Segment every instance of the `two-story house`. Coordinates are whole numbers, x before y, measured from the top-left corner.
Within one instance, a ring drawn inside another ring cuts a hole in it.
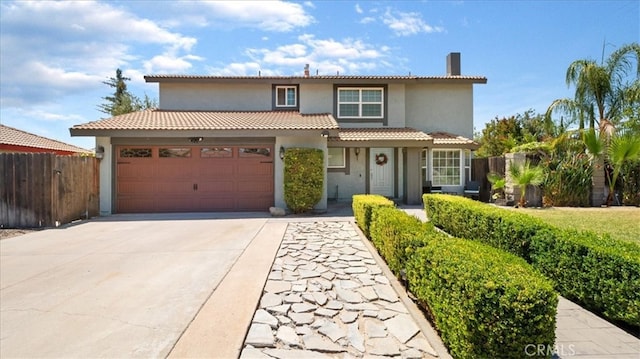
[[[478,146],[473,141],[473,85],[486,83],[486,77],[460,75],[460,53],[452,53],[447,56],[447,74],[443,76],[377,76],[311,75],[307,64],[303,76],[221,76],[157,75],[145,76],[146,82],[159,84],[159,108],[137,112],[75,126],[70,129],[72,136],[96,136],[96,154],[100,157],[100,213],[206,211],[265,211],[271,206],[285,207],[282,153],[289,147],[310,147],[324,150],[326,163],[324,196],[315,208],[325,209],[329,200],[347,200],[357,193],[375,193],[414,204],[420,203],[425,182],[451,192],[461,192],[470,175],[470,151]]]

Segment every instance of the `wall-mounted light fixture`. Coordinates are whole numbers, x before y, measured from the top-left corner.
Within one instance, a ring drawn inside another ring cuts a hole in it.
[[[327,138],[329,135],[329,131],[325,130],[323,132],[322,130],[321,136]]]
[[[285,155],[285,148],[282,146],[280,146],[279,152],[279,156],[281,160],[283,160]]]
[[[101,159],[105,156],[104,155],[105,150],[103,146],[98,146],[95,150],[95,156],[97,159]]]
[[[357,159],[360,153],[360,148],[356,148],[355,147],[354,152],[356,156]]]
[[[192,143],[198,143],[203,141],[203,137],[190,137],[189,140]]]

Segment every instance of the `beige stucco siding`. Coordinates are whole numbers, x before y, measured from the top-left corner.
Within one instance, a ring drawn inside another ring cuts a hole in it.
[[[318,113],[333,113],[333,85],[329,83],[323,84],[301,84],[299,89],[300,91],[300,112],[305,114]]]
[[[240,109],[244,111],[267,111],[272,109],[272,86],[269,84],[215,84],[193,83],[160,83],[160,91],[159,108],[165,110],[197,110],[236,111]]]
[[[398,128],[405,127],[405,84],[390,84],[387,89],[388,92],[387,97],[387,114],[388,118],[387,127],[396,127]]]
[[[458,84],[454,85],[448,84],[431,84],[427,85],[407,85],[406,92],[406,126],[427,132],[443,131],[471,138],[473,137],[473,91],[472,84],[464,85]]]

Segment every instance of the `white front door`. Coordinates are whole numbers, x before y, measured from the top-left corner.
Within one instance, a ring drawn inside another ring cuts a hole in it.
[[[394,197],[394,153],[393,148],[370,148],[370,194],[379,194],[388,197]]]

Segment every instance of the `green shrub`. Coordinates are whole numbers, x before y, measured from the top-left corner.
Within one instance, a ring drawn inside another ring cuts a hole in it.
[[[290,210],[295,213],[301,213],[312,209],[314,206],[322,197],[324,177],[324,158],[323,151],[319,149],[305,148],[290,148],[285,151],[284,162],[284,200]]]
[[[428,246],[417,249],[407,264],[407,276],[410,289],[420,301],[425,303],[433,316],[442,339],[454,358],[519,358],[528,357],[526,350],[531,344],[552,347],[555,340],[555,318],[558,298],[550,282],[531,268],[523,259],[477,242],[452,238],[428,242]]]
[[[557,290],[564,296],[579,303],[588,309],[600,312],[609,320],[626,322],[640,330],[640,246],[634,243],[616,240],[606,235],[598,235],[592,232],[579,232],[574,230],[548,229],[539,232],[532,240],[531,251],[531,263],[548,277],[553,279]]]
[[[374,208],[382,206],[393,207],[395,206],[394,202],[381,195],[368,195],[362,194],[352,196],[352,208],[356,222],[365,235],[369,238],[370,234],[369,229],[371,221],[371,216]]]
[[[431,223],[423,222],[414,216],[410,215],[403,211],[393,207],[378,207],[373,211],[370,228],[370,239],[393,273],[399,277],[405,268],[407,260],[411,256],[415,249],[426,245],[427,242],[426,233],[437,235]],[[444,234],[438,235],[443,238],[447,236]]]
[[[539,219],[528,215],[500,208],[459,196],[436,194],[424,194],[423,200],[427,217],[435,226],[456,237],[477,240],[529,260],[529,248],[531,239],[539,230],[552,227]]]
[[[441,195],[424,195],[424,200],[427,216],[436,226],[457,237],[474,239],[521,256],[553,281],[560,294],[591,310],[599,313],[611,320],[621,321],[640,328],[640,248],[637,244],[615,239],[590,232],[579,232],[559,229],[525,214],[498,208],[460,197]]]

